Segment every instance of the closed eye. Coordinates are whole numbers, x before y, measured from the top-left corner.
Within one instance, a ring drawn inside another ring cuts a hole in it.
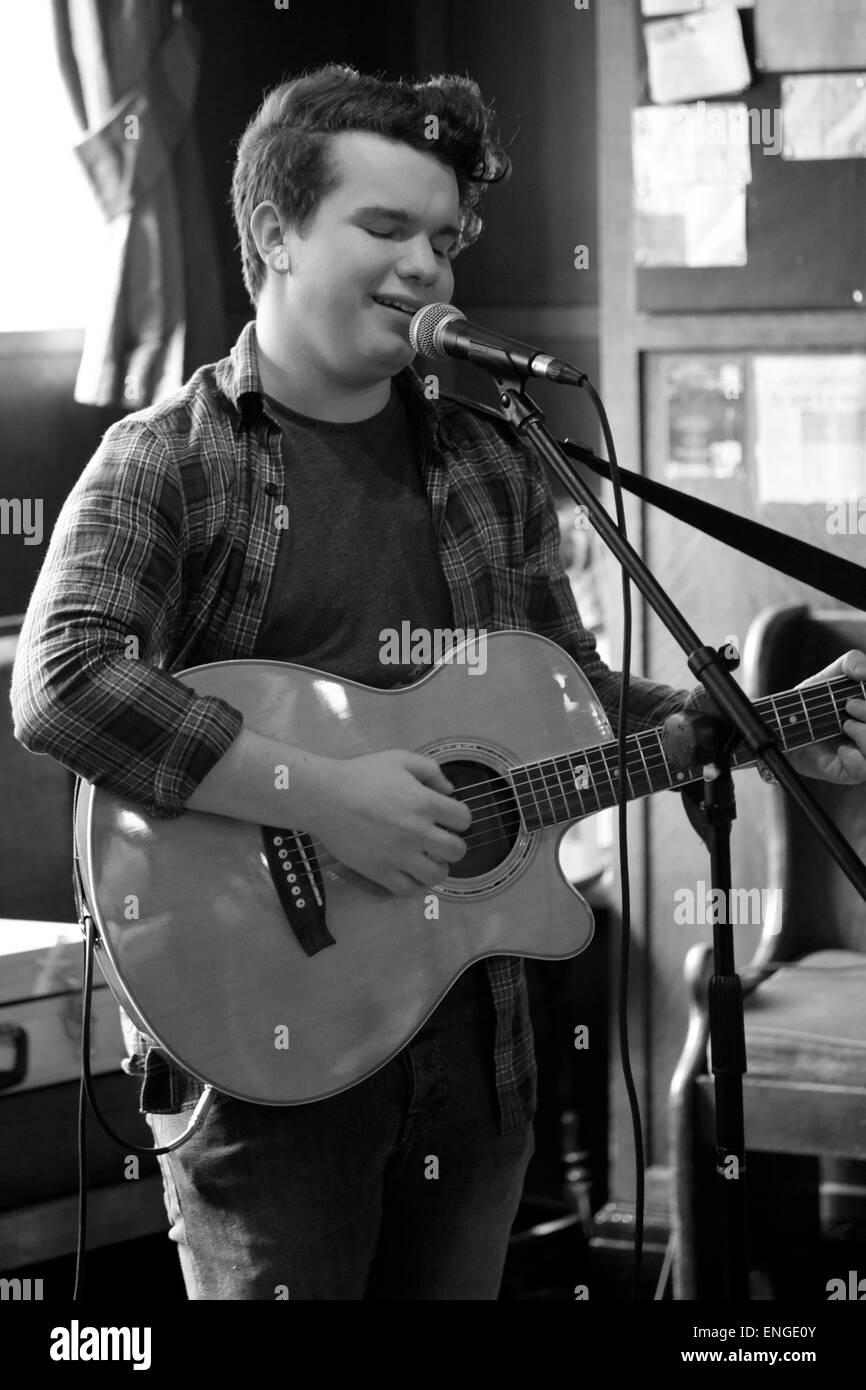
[[[456,245],[446,250],[438,249],[433,247],[434,254],[438,257],[448,259],[456,252]],[[388,232],[378,232],[368,228],[367,230],[368,234],[378,239],[393,239],[395,235],[394,231]]]

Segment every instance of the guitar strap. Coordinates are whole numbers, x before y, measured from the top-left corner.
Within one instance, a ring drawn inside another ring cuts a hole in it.
[[[816,546],[683,493],[621,467],[619,473],[623,488],[651,505],[784,574],[857,609],[866,608],[866,569]],[[610,481],[610,465],[590,450],[567,439],[556,441],[570,457],[582,463],[598,476]],[[483,413],[510,428],[509,422],[498,410],[473,400],[442,392],[441,396]]]

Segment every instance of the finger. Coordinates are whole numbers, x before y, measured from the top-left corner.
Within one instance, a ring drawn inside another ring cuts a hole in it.
[[[389,875],[384,885],[393,895],[402,897],[417,896],[419,884],[406,873],[398,872]]]
[[[431,813],[435,818],[436,823],[448,830],[466,832],[472,823],[472,814],[467,805],[453,797],[445,798],[437,796],[435,804],[431,808]]]
[[[467,846],[464,840],[457,836],[444,831],[436,832],[430,837],[430,847],[427,851],[431,858],[442,862],[446,865],[457,862],[464,857],[467,851]]]
[[[860,785],[866,781],[866,759],[856,750],[843,744],[838,751],[839,761],[842,769],[841,778],[843,785]]]
[[[406,767],[409,772],[425,785],[447,796],[454,790],[452,783],[448,780],[435,760],[421,755],[407,755]]]
[[[866,677],[866,654],[859,650],[855,649],[846,653],[842,658],[843,673],[854,679],[861,679]]]
[[[866,654],[857,649],[851,649],[826,667],[799,683],[798,688],[832,679],[840,675],[844,675],[854,679],[861,679],[866,678]]]
[[[416,892],[418,885],[427,888],[432,887],[442,882],[447,875],[447,867],[425,854],[418,854],[407,864],[407,872],[416,882]]]
[[[850,743],[840,743],[839,749],[850,749],[852,745],[861,756],[866,756],[866,725],[858,721],[849,719],[843,722],[842,728],[843,732]]]

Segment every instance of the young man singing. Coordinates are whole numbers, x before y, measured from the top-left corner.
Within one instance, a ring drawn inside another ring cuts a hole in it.
[[[408,323],[419,306],[452,299],[454,256],[480,235],[480,193],[509,167],[475,83],[452,76],[410,86],[329,65],[269,93],[240,142],[232,183],[245,282],[256,311],[227,359],[201,368],[176,396],[113,425],[62,509],[25,621],[12,688],[17,738],[154,816],[178,817],[188,810],[304,829],[340,861],[417,909],[417,899],[463,856],[471,818],[434,760],[400,748],[344,760],[319,756],[259,734],[227,701],[195,694],[170,671],[229,658],[280,658],[384,688],[409,681],[411,670],[381,661],[382,629],[529,628],[557,642],[583,667],[616,727],[619,678],[601,662],[577,612],[560,560],[556,509],[540,466],[495,421],[453,402],[427,400],[412,363]],[[407,1047],[373,1076],[335,1097],[297,1106],[259,1106],[218,1094],[195,1137],[161,1161],[170,1227],[191,1299],[407,1299],[495,1299],[533,1141],[535,1068],[523,966],[515,957],[495,957],[470,966]],[[141,1077],[141,1106],[161,1146],[181,1134],[202,1087],[124,1017],[129,1072]],[[801,755],[803,769],[844,781],[866,779],[866,733],[852,722],[850,742]],[[682,706],[687,693],[635,679],[630,702],[632,729],[651,727]],[[275,789],[274,767],[289,766],[289,790]],[[138,638],[140,660],[126,659],[129,636]],[[255,922],[238,923],[254,950]],[[276,508],[287,508],[288,526],[275,526]]]

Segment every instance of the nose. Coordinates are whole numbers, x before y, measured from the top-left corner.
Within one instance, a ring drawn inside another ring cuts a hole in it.
[[[403,251],[397,269],[401,277],[414,279],[423,285],[431,285],[438,279],[442,268],[428,240],[421,235],[404,244]]]

